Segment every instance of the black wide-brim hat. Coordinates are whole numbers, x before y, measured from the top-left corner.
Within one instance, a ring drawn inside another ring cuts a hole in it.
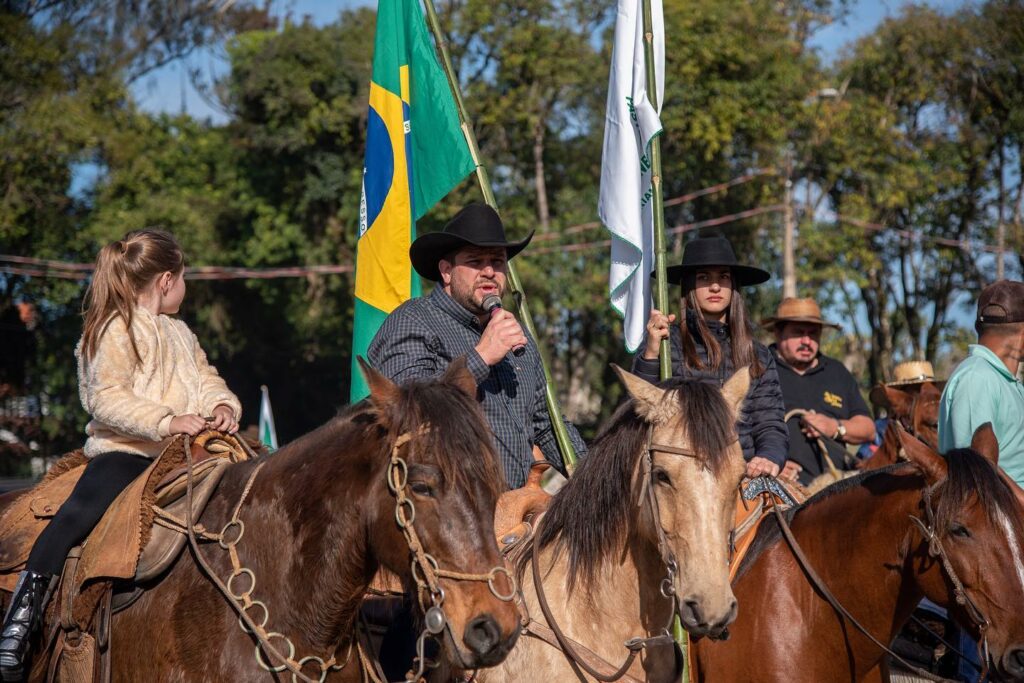
[[[685,245],[681,264],[667,268],[667,281],[672,284],[683,284],[687,275],[701,269],[712,267],[728,267],[732,272],[734,286],[749,286],[762,284],[772,278],[769,272],[759,268],[739,263],[732,246],[727,238],[720,236],[694,238]],[[655,277],[655,273],[651,272],[651,278]]]
[[[463,247],[467,246],[505,248],[506,258],[510,260],[526,247],[534,236],[534,230],[523,240],[516,242],[507,240],[502,222],[496,211],[488,205],[479,203],[471,203],[458,212],[441,231],[425,234],[417,238],[411,245],[409,251],[410,259],[415,270],[426,279],[437,282],[442,280],[438,265],[442,258]]]

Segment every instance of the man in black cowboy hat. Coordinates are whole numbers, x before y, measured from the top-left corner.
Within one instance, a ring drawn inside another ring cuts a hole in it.
[[[565,473],[545,401],[545,383],[539,352],[511,312],[485,304],[493,297],[502,297],[506,287],[507,262],[526,247],[534,233],[519,242],[508,241],[499,215],[489,206],[473,203],[461,210],[440,232],[424,234],[409,247],[412,264],[421,276],[437,283],[431,295],[405,302],[390,314],[368,347],[369,363],[391,379],[400,382],[437,376],[457,357],[466,356],[468,368],[477,380],[479,397],[494,434],[495,442],[510,489],[525,485],[535,444],[553,466]],[[585,454],[586,446],[573,425],[565,423],[577,454]]]

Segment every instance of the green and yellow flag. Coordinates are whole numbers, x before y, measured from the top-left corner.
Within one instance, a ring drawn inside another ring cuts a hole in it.
[[[351,401],[357,401],[369,394],[355,358],[364,354],[386,316],[405,300],[420,294],[419,276],[412,269],[408,252],[415,235],[415,222],[476,168],[461,129],[455,103],[426,27],[419,0],[379,0],[372,76],[370,88],[366,151],[360,212],[360,233],[357,248],[351,387]]]

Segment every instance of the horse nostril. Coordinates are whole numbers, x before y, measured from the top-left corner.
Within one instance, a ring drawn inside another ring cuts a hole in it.
[[[685,599],[681,608],[681,617],[683,622],[692,627],[702,627],[705,625],[701,614],[700,605],[698,601],[694,599]]]
[[[1018,648],[1010,651],[1006,657],[1009,671],[1016,677],[1020,677],[1024,676],[1024,649]]]
[[[501,633],[497,623],[493,617],[485,614],[472,620],[467,626],[463,638],[467,646],[478,655],[486,655],[499,645]]]

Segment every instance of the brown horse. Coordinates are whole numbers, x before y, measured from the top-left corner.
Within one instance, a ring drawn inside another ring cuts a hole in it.
[[[890,420],[898,420],[908,431],[933,449],[938,447],[938,433],[939,404],[941,397],[942,385],[928,381],[917,385],[882,387],[883,404],[888,411]],[[874,454],[859,464],[859,469],[864,470],[877,469],[900,461],[900,445],[894,431],[892,439],[885,439]]]
[[[891,420],[897,420],[912,434],[933,448],[937,448],[938,441],[937,430],[940,398],[944,384],[927,381],[919,384],[896,386],[879,385],[872,393],[872,400],[885,407]],[[894,431],[890,439],[883,436],[883,442],[870,457],[857,463],[856,469],[844,472],[838,481],[831,473],[824,473],[810,482],[806,488],[812,495],[837,482],[855,475],[861,471],[877,469],[899,462],[901,450],[899,440]]]
[[[665,632],[677,610],[686,629],[695,634],[720,634],[735,616],[736,603],[728,582],[728,543],[736,492],[745,466],[734,425],[749,384],[749,373],[743,368],[721,388],[678,378],[657,387],[630,374],[619,373],[631,397],[611,418],[568,483],[556,495],[539,523],[534,543],[519,562],[524,604],[531,619],[523,638],[501,666],[479,674],[480,681],[548,681],[589,680],[567,653],[609,675],[628,657],[624,643],[634,637],[653,638],[627,669],[627,680],[670,681],[677,673],[675,649]],[[563,637],[569,648],[558,645]]]
[[[400,577],[407,592],[443,610],[439,639],[445,656],[467,669],[498,664],[513,646],[520,630],[517,612],[510,599],[513,588],[494,538],[493,515],[502,484],[489,430],[475,397],[477,384],[460,359],[437,381],[397,386],[372,369],[364,368],[372,395],[322,427],[266,457],[230,466],[200,521],[208,529],[221,530],[239,504],[245,534],[235,546],[242,566],[253,572],[229,586],[236,595],[249,589],[262,605],[249,610],[248,615],[272,634],[269,644],[303,665],[302,673],[312,679],[362,681],[360,649],[353,645],[359,603],[380,566]],[[169,680],[253,681],[293,679],[288,670],[268,677],[267,664],[283,669],[241,626],[233,602],[217,590],[187,550],[167,573],[126,610],[113,616],[111,635],[113,680]],[[395,516],[409,518],[426,553],[433,557],[439,587],[422,592],[423,573]],[[221,579],[233,573],[228,553],[215,543],[203,543],[199,551]],[[395,455],[401,455],[397,486],[409,500],[396,508],[396,495],[390,489]]]
[[[835,598],[876,640],[889,644],[922,596],[948,608],[955,619],[978,639],[983,629],[997,676],[1024,681],[1024,566],[1020,544],[1024,534],[1019,503],[997,470],[998,445],[987,424],[977,432],[971,449],[955,449],[943,457],[917,439],[904,434],[901,441],[910,462],[874,470],[830,487],[790,514],[792,532],[812,567]],[[742,608],[726,642],[699,642],[695,649],[700,681],[756,681],[779,682],[860,681],[880,662],[884,651],[841,615],[809,580],[773,518],[763,526],[733,585]]]

